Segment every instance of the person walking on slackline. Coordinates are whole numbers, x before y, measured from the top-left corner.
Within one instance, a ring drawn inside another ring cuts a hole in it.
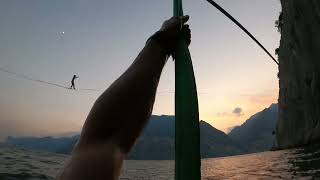
[[[129,68],[99,97],[96,101],[89,114],[83,127],[79,141],[75,147],[70,158],[62,172],[57,177],[57,179],[66,180],[75,180],[102,179],[113,180],[118,179],[123,161],[150,118],[161,73],[169,55],[174,55],[175,50],[179,37],[183,37],[188,46],[191,41],[191,33],[188,25],[184,25],[189,20],[189,16],[184,16],[180,17],[174,17],[164,22],[160,30],[150,37],[147,41],[145,46]]]
[[[77,75],[73,75],[73,77],[71,81],[71,85],[69,89],[74,89],[75,91],[75,82],[74,84],[75,79],[79,78]]]

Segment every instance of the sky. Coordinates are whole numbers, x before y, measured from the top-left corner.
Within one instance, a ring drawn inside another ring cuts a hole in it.
[[[133,1],[123,0],[30,0],[26,1],[16,0],[0,1],[0,67],[38,79],[68,86],[73,75],[77,73],[76,88],[104,90],[127,69],[143,47],[148,37],[159,29],[163,21],[171,17],[173,12],[172,0],[137,0]],[[199,95],[199,107],[200,119],[206,121],[215,127],[225,132],[231,127],[241,124],[252,115],[276,102],[278,98],[278,80],[277,75],[278,69],[275,63],[249,38],[237,27],[212,6],[204,0],[183,0],[184,10],[190,17],[189,23],[192,33],[192,42],[190,48]],[[60,134],[80,131],[83,124],[94,102],[101,93],[100,91],[73,91],[26,80],[0,71],[0,140],[9,135],[14,136],[42,136]],[[281,9],[280,0],[217,0],[217,2],[235,17],[253,34],[259,39],[272,54],[279,45],[280,35],[275,27],[275,22]],[[153,111],[154,115],[174,115],[174,62],[170,59],[163,70]]]

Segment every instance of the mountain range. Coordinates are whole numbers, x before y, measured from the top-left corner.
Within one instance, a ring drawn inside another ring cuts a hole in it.
[[[277,104],[273,104],[273,105],[254,115],[241,125],[234,128],[231,131],[228,135],[221,131],[213,127],[205,121],[200,121],[200,142],[201,158],[209,158],[236,155],[269,150],[273,144],[273,137],[272,132],[275,128],[277,121],[278,108]],[[174,134],[175,136],[174,116],[165,116],[167,115],[157,116],[153,115],[143,133],[137,141],[134,147],[127,157],[128,159],[143,160],[169,160],[174,159]],[[8,137],[5,144],[28,149],[42,150],[59,153],[70,154],[80,135],[76,135],[71,137],[62,137],[58,138],[48,137],[39,138],[35,137]]]
[[[238,126],[232,129],[228,136],[235,141],[241,144],[245,147],[247,152],[251,153],[260,152],[264,151],[269,150],[274,146],[274,141],[275,137],[274,133],[278,119],[278,104],[273,104],[268,108],[264,109],[263,111],[259,112],[252,116],[240,126]]]

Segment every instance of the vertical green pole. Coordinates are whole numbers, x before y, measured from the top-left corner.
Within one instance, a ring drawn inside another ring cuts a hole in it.
[[[180,38],[175,57],[175,180],[200,180],[201,176],[200,145],[199,116],[198,105],[197,92],[191,57],[187,46],[184,40]],[[182,0],[174,0],[174,16],[183,16]]]

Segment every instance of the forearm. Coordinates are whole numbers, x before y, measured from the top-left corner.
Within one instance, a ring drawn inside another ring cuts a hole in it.
[[[104,142],[110,142],[115,143],[125,152],[129,151],[150,117],[152,110],[158,84],[161,73],[166,61],[166,55],[157,43],[150,39],[133,63],[124,74],[111,85],[98,99],[92,109],[84,125],[78,148],[92,144]]]

